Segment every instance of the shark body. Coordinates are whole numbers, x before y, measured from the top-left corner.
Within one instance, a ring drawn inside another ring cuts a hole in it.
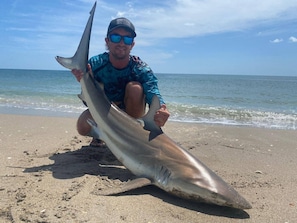
[[[92,126],[100,135],[100,139],[104,140],[107,146],[122,164],[134,174],[138,177],[129,182],[126,187],[118,188],[102,193],[106,195],[120,193],[135,188],[152,184],[176,196],[200,202],[203,202],[240,209],[250,209],[251,205],[236,191],[228,184],[200,161],[167,136],[155,123],[153,118],[155,113],[160,107],[159,101],[157,96],[155,96],[148,112],[141,120],[136,120],[128,115],[108,100],[101,85],[86,71],[87,69],[89,46],[92,23],[95,11],[96,2],[90,12],[90,16],[81,40],[75,55],[71,58],[56,57],[57,61],[66,68],[73,69],[79,69],[84,71],[84,75],[80,82],[82,89],[83,98],[86,102],[94,120],[100,128],[97,128],[95,123],[89,122]]]

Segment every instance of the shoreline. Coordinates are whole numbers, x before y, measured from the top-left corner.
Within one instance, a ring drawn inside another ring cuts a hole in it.
[[[91,139],[87,137],[79,136],[76,130],[76,117],[58,117],[0,114],[0,129],[1,157],[0,174],[1,178],[0,189],[0,222],[35,222],[40,221],[51,222],[181,222],[293,222],[297,217],[297,178],[296,174],[297,160],[296,130],[284,130],[250,127],[202,124],[169,121],[163,129],[165,133],[195,156],[232,186],[252,204],[253,208],[245,211],[197,203],[193,203],[173,197],[152,186],[142,188],[117,196],[99,196],[98,191],[104,187],[116,186],[134,176],[128,171],[117,166],[121,165],[109,151],[88,146]],[[115,165],[115,168],[104,168],[98,164],[108,164]]]
[[[24,113],[24,109],[20,108],[21,109],[16,109],[20,111],[12,113],[9,109],[7,112],[2,111],[0,112],[0,116],[6,116],[4,115],[11,116],[9,115],[18,116],[22,116],[39,117],[52,118],[56,118],[77,119],[81,113],[54,112],[45,110],[43,114],[40,114],[40,111],[30,110]],[[221,123],[213,123],[209,122],[209,123],[195,121],[191,121],[185,120],[186,121],[180,120],[173,120],[169,119],[167,123],[188,124],[192,125],[211,126],[215,127],[216,126],[240,128],[265,129],[263,130],[276,130],[293,131],[297,131],[297,129],[290,129],[275,127],[266,127],[253,125],[245,124],[241,124]]]

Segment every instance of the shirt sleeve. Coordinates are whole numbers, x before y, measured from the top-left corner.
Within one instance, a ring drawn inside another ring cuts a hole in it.
[[[139,82],[142,84],[145,96],[146,96],[146,103],[151,104],[154,95],[158,96],[161,105],[165,103],[160,93],[158,86],[158,80],[149,66],[138,57],[133,56],[133,59],[136,63],[133,70]]]
[[[100,82],[101,82],[101,77],[97,76],[99,75],[99,71],[105,67],[105,66],[108,62],[108,55],[107,53],[103,53],[92,57],[88,60],[88,62],[91,66],[93,74],[94,72],[95,79]]]

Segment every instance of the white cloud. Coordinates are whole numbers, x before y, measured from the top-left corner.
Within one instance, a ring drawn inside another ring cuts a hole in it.
[[[180,52],[172,51],[171,44],[180,44],[179,40],[172,42],[169,38],[185,38],[183,42],[190,46],[189,41],[195,41],[191,37],[239,31],[252,31],[260,37],[269,36],[272,43],[281,43],[283,39],[276,39],[272,40],[271,36],[289,36],[280,30],[292,30],[290,24],[297,19],[297,0],[291,0],[282,1],[276,0],[263,0],[259,1],[249,0],[242,1],[230,0],[162,0],[125,0],[121,1],[115,0],[97,0],[97,7],[93,25],[90,50],[90,55],[103,51],[105,46],[104,39],[109,21],[118,16],[124,16],[130,19],[136,27],[137,36],[135,49],[138,55],[144,55],[152,61],[157,60],[157,62],[169,60],[184,53],[182,49],[176,47]],[[50,62],[55,63],[53,55],[70,56],[75,51],[88,18],[88,14],[95,0],[74,0],[41,2],[32,0],[15,1],[16,5],[11,6],[10,10],[4,10],[2,23],[5,30],[1,36],[7,43],[3,52],[30,49],[30,53],[45,52],[50,55]],[[296,43],[296,37],[291,36],[288,41]],[[155,59],[157,54],[159,60]]]
[[[293,36],[292,35],[289,39],[289,42],[296,43],[297,43],[297,38]]]
[[[293,12],[297,7],[297,1],[293,0],[284,1],[274,0],[263,0],[259,1],[249,0],[242,1],[226,0],[210,0],[206,1],[190,0],[177,0],[169,4],[165,0],[163,4],[156,3],[157,6],[149,5],[141,5],[133,4],[125,8],[115,5],[113,6],[123,13],[134,22],[139,34],[145,36],[159,36],[159,38],[186,37],[196,36],[214,33],[238,31],[247,29],[273,22],[278,22],[296,17]]]
[[[276,39],[269,41],[272,43],[279,43],[283,42],[283,39],[276,38]]]
[[[297,0],[291,0],[284,1],[274,0],[263,0],[255,2],[254,0],[237,1],[235,0],[211,0],[205,1],[191,0],[159,1],[155,0],[149,1],[124,1],[120,4],[115,0],[98,0],[96,10],[92,33],[103,40],[109,21],[113,18],[120,16],[124,16],[130,19],[134,23],[138,37],[137,42],[138,46],[143,46],[156,45],[160,39],[171,38],[178,38],[198,36],[217,33],[229,32],[245,30],[275,21],[280,21],[288,19],[297,18],[297,13],[292,13],[297,7]],[[85,4],[72,2],[67,9],[63,7],[55,10],[55,13],[44,13],[38,16],[39,19],[34,18],[34,21],[38,21],[38,24],[30,25],[30,29],[34,29],[38,32],[52,33],[54,40],[56,35],[71,36],[80,36],[87,19],[92,0],[79,0]],[[28,26],[15,25],[10,29],[28,29]]]

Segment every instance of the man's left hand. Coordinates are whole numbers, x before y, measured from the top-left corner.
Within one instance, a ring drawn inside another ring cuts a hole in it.
[[[163,104],[159,110],[158,109],[154,117],[154,119],[155,123],[160,127],[164,126],[170,115],[169,111],[167,109],[165,104]]]

